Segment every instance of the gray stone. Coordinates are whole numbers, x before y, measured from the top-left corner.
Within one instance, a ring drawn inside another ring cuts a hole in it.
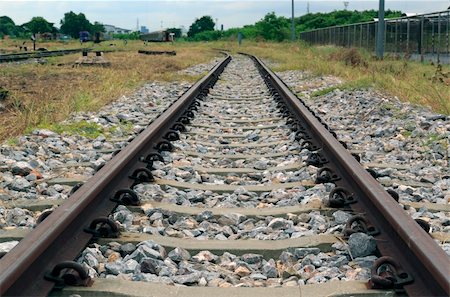
[[[288,221],[282,218],[274,218],[269,222],[268,227],[272,228],[274,230],[278,230],[288,228],[290,224],[289,223]]]
[[[120,113],[115,116],[121,121],[130,121],[131,117],[129,116],[131,115],[125,114]]]
[[[134,244],[130,243],[127,243],[120,246],[120,252],[124,255],[130,254],[136,250],[136,246]]]
[[[20,161],[22,162],[17,162],[13,165],[11,169],[11,173],[15,175],[26,176],[34,169],[26,162]]]
[[[136,267],[140,264],[132,258],[124,263],[124,273],[134,273],[136,269]]]
[[[213,213],[210,211],[204,211],[200,213],[196,216],[196,220],[199,222],[200,222],[207,220],[211,220],[209,219],[213,218]]]
[[[21,192],[23,191],[27,191],[31,186],[31,183],[24,178],[19,176],[15,178],[14,182],[10,185],[9,186],[10,189]]]
[[[0,243],[0,253],[6,253],[10,251],[13,248],[20,242],[16,241],[7,241],[9,242],[4,242]]]
[[[146,273],[159,274],[160,271],[163,266],[164,268],[164,263],[163,261],[151,258],[144,258],[140,264],[140,269],[142,273]]]
[[[256,162],[255,161],[254,167],[255,169],[262,170],[266,170],[268,167],[268,162],[264,160],[260,160]]]
[[[297,259],[299,259],[303,258],[308,255],[316,255],[320,253],[320,249],[318,248],[295,248],[292,250],[290,250]]]
[[[175,283],[186,285],[190,285],[198,282],[200,278],[201,274],[199,272],[196,272],[185,275],[176,275],[171,278]]]
[[[263,259],[263,256],[259,254],[255,254],[249,253],[248,254],[244,254],[239,258],[243,261],[248,264],[256,264],[260,263]]]
[[[374,238],[364,233],[355,233],[350,235],[348,242],[349,248],[353,258],[363,257],[371,255],[376,251],[376,242]]]
[[[246,220],[246,216],[237,213],[234,213],[230,214],[222,215],[218,220],[219,224],[224,225],[222,226],[231,225],[237,225],[241,223],[245,220]]]
[[[278,276],[278,272],[275,265],[275,261],[272,259],[269,260],[269,261],[262,266],[262,270],[263,274],[269,278],[275,278]]]
[[[285,264],[289,264],[295,262],[295,257],[292,253],[285,251],[283,251],[280,256],[279,258],[281,262],[281,263]]]
[[[163,257],[160,252],[157,251],[153,249],[146,245],[141,245],[131,254],[126,256],[123,260],[133,259],[140,263],[144,258],[152,258],[161,260],[164,258]]]
[[[268,277],[260,273],[254,273],[249,276],[249,277],[254,280],[267,280]]]
[[[351,216],[349,213],[339,210],[335,212],[332,215],[337,225],[338,224],[345,224]]]
[[[377,259],[377,257],[375,256],[365,256],[367,257],[363,257],[355,258],[353,261],[358,264],[361,268],[366,268],[371,269],[373,265],[373,264]]]
[[[168,253],[168,257],[174,261],[175,262],[179,262],[184,260],[188,260],[191,258],[190,253],[186,250],[182,248],[178,247],[177,247]]]
[[[215,262],[218,260],[218,256],[217,256],[213,254],[209,251],[200,251],[200,252],[193,256],[192,259],[193,260],[200,263],[203,262]]]
[[[122,262],[117,261],[112,263],[107,263],[105,264],[105,268],[106,272],[110,274],[117,275],[120,273],[122,273],[124,268]]]

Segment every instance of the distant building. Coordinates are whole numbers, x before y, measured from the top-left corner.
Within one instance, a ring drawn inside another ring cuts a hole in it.
[[[140,33],[146,34],[144,33],[149,33],[149,29],[145,26],[141,26],[140,29]]]
[[[124,29],[116,27],[112,25],[105,25],[107,24],[103,25],[105,29],[105,33],[110,35],[115,34],[128,34],[132,32],[132,30]]]

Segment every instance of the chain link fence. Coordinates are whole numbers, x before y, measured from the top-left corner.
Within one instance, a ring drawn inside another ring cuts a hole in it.
[[[403,17],[385,20],[385,53],[401,55],[406,58],[422,61],[428,60],[445,64],[450,64],[450,44],[449,40],[450,18],[450,10],[427,14]],[[365,48],[370,51],[375,51],[378,20],[371,22],[361,23],[339,26],[329,27],[300,33],[300,39],[314,45],[334,45],[346,47],[356,47]]]

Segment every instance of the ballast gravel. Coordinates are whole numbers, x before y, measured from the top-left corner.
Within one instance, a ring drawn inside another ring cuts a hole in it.
[[[130,244],[121,244],[114,242],[102,246],[95,244],[85,249],[77,261],[87,268],[91,277],[114,278],[136,281],[155,282],[173,285],[221,287],[284,287],[320,283],[336,280],[365,280],[369,278],[371,265],[376,260],[376,256],[372,255],[352,259],[345,245],[338,243],[334,245],[332,251],[325,253],[316,248],[293,248],[282,252],[278,258],[265,259],[262,254],[244,254],[240,256],[226,252],[221,255],[216,255],[208,251],[202,251],[191,255],[188,251],[178,247],[170,251],[152,241],[144,241],[136,245]]]
[[[295,92],[304,97],[310,105],[351,149],[360,151],[362,162],[407,165],[411,169],[375,168],[378,178],[386,182],[392,181],[390,188],[400,193],[400,202],[429,202],[447,204],[450,200],[449,190],[448,145],[450,126],[449,118],[420,107],[409,105],[371,91],[342,91],[337,89],[322,96],[311,98],[311,93],[342,83],[339,79],[328,76],[318,77],[306,72],[291,71],[278,74]],[[163,283],[174,285],[228,287],[265,287],[294,286],[338,280],[367,280],[370,276],[370,268],[376,259],[373,238],[364,234],[352,234],[348,245],[342,242],[335,243],[329,253],[313,248],[299,248],[286,250],[277,258],[267,259],[258,254],[235,255],[228,253],[215,255],[208,251],[191,253],[179,247],[170,251],[152,241],[122,244],[112,242],[105,245],[93,244],[84,250],[77,261],[85,266],[92,277],[111,278]],[[95,124],[102,132],[93,139],[67,133],[60,134],[46,129],[35,130],[31,135],[19,137],[17,145],[3,144],[0,148],[0,201],[10,202],[19,199],[66,199],[72,186],[46,183],[51,179],[59,177],[65,178],[88,177],[95,173],[95,169],[109,160],[113,151],[122,148],[135,135],[189,87],[189,83],[150,83],[129,97],[123,97],[96,113],[75,114],[65,123],[84,122]],[[220,118],[237,116],[255,118],[262,114],[275,111],[275,105],[268,103],[261,108],[247,109],[222,101],[225,105],[206,100],[203,105],[213,123],[205,118],[192,120],[196,127],[188,126],[188,132],[229,133],[244,134],[241,144],[247,144],[257,141],[288,141],[290,145],[278,145],[277,151],[293,151],[289,156],[277,158],[260,158],[243,160],[211,158],[205,159],[184,154],[188,149],[200,153],[269,153],[269,149],[252,148],[210,147],[204,143],[226,144],[237,140],[207,136],[201,133],[192,135],[183,133],[174,144],[176,151],[163,153],[166,162],[154,162],[156,177],[192,183],[240,185],[314,180],[317,168],[304,164],[309,152],[294,142],[293,135],[282,121],[266,121],[260,125],[276,124],[279,133],[275,136],[266,136],[264,129],[257,128],[246,130],[239,128],[240,124],[229,123],[226,128],[219,124]],[[119,223],[122,231],[137,232],[203,240],[232,240],[236,239],[273,240],[293,238],[323,233],[340,236],[349,214],[339,210],[326,214],[318,211],[281,218],[267,216],[248,218],[239,214],[215,217],[206,211],[196,216],[187,216],[154,208],[142,214],[135,213],[120,205],[110,216]],[[144,203],[154,201],[201,208],[220,207],[268,208],[320,202],[326,200],[334,184],[325,184],[259,193],[248,191],[241,187],[230,193],[184,189],[148,183],[137,185],[134,189]],[[236,98],[267,95],[257,72],[241,73],[240,64],[232,62],[215,88],[215,97],[225,96],[232,89],[220,84],[222,80],[232,80],[237,85],[251,76],[249,82],[232,91]],[[9,209],[0,205],[0,228],[33,228],[40,213],[17,208]],[[415,218],[426,218],[436,232],[450,232],[449,213],[404,207]],[[194,166],[229,168],[240,167],[259,169],[260,173],[248,175],[234,175],[200,174],[194,170]],[[214,61],[180,72],[189,75],[200,75],[214,66]],[[297,170],[273,172],[265,169],[301,163],[305,166]],[[399,184],[398,179],[430,184],[428,187],[416,187]],[[0,252],[10,250],[17,242],[0,243]],[[442,247],[450,256],[450,244],[444,243]],[[239,63],[250,63],[245,59],[237,57]],[[257,86],[251,93],[247,89]]]

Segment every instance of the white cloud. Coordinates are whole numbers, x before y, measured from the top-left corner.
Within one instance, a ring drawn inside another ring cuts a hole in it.
[[[278,15],[290,16],[291,0],[242,0],[238,1],[234,0],[150,0],[144,1],[128,0],[117,1],[101,0],[92,1],[86,0],[71,1],[41,0],[0,0],[0,15],[9,15],[18,25],[27,22],[34,16],[41,16],[58,25],[65,12],[72,10],[77,13],[83,12],[90,21],[99,21],[106,24],[111,24],[121,27],[132,29],[136,28],[136,19],[138,18],[141,25],[149,26],[153,30],[159,29],[163,20],[163,27],[168,27],[183,25],[188,28],[195,19],[204,15],[209,15],[227,28],[241,26],[247,24],[252,24],[260,19],[267,13],[273,11]],[[386,1],[386,8],[400,10],[408,12],[432,12],[446,9],[449,5],[449,1],[431,1],[412,0],[408,1]],[[326,12],[344,8],[343,1],[339,0],[310,0],[310,12]],[[350,10],[377,9],[379,0],[366,0],[350,1]],[[295,1],[295,12],[297,16],[306,13],[306,1]]]

